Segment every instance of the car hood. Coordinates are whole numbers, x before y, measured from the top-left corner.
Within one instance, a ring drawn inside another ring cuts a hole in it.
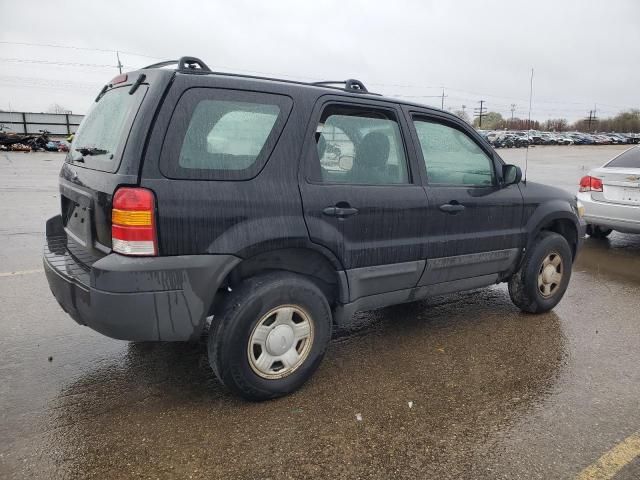
[[[526,182],[520,182],[520,188],[525,204],[530,203],[542,203],[553,200],[560,200],[565,201],[574,206],[576,202],[575,194],[569,192],[563,189],[540,183],[526,180]]]

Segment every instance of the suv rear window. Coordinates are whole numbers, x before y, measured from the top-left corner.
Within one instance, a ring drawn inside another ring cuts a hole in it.
[[[604,166],[606,168],[640,168],[640,147],[634,147],[624,152]]]
[[[130,85],[115,88],[105,93],[90,109],[76,132],[68,159],[74,160],[77,166],[108,172],[114,172],[118,169],[119,163],[131,125],[148,88],[146,85],[141,85],[133,94],[129,94]]]
[[[273,148],[291,107],[290,98],[277,95],[206,88],[195,88],[187,91],[180,99],[172,117],[161,157],[161,171],[169,178],[179,178],[227,180],[251,178],[261,169]]]

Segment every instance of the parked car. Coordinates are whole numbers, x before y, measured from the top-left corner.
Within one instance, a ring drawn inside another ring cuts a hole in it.
[[[571,138],[572,138],[575,145],[588,145],[593,144],[593,140],[591,139],[589,135],[578,133],[580,132],[572,132],[568,134]]]
[[[313,84],[211,72],[201,60],[186,57],[118,76],[105,85],[78,130],[60,173],[61,213],[47,221],[44,267],[51,290],[64,310],[79,323],[113,338],[136,341],[190,341],[207,334],[209,361],[217,377],[234,392],[254,401],[273,398],[295,391],[315,372],[326,350],[334,324],[348,325],[354,312],[505,282],[516,307],[535,314],[551,310],[563,297],[585,229],[576,197],[561,190],[531,182],[522,183],[520,168],[505,163],[473,128],[451,113],[370,94],[359,80]],[[161,68],[177,62],[177,70]]]
[[[569,135],[565,134],[557,134],[556,136],[556,140],[559,145],[570,145],[574,144],[574,140]]]
[[[542,133],[540,136],[541,144],[544,145],[556,145],[557,141],[555,137],[552,133]]]
[[[587,234],[595,238],[606,238],[613,230],[629,233],[640,233],[640,146],[634,146],[620,154],[603,166],[592,171],[580,180],[578,198],[583,205],[585,210],[584,217],[587,223]]]
[[[627,137],[628,141],[628,143],[635,144],[636,144],[640,143],[640,135],[636,133],[625,133],[627,134],[623,134]]]

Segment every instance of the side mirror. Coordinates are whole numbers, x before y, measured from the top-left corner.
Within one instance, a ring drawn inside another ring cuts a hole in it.
[[[508,164],[503,166],[503,186],[506,186],[520,183],[522,176],[522,170],[517,166]]]

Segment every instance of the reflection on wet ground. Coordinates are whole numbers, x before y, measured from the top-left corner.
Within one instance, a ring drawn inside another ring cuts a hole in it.
[[[0,478],[524,478],[531,479],[570,478],[640,427],[640,316],[640,237],[615,233],[606,241],[585,240],[567,295],[553,312],[538,316],[521,314],[511,303],[504,285],[358,315],[354,329],[337,332],[319,372],[302,390],[289,397],[266,403],[247,403],[230,395],[211,374],[203,344],[135,344],[111,340],[73,323],[54,303],[42,274],[37,272],[40,250],[41,219],[18,215],[6,206],[24,203],[42,217],[58,208],[53,180],[49,190],[37,196],[19,189],[0,191],[0,211],[9,222],[0,235],[9,248],[0,252],[7,271],[23,270],[26,274],[0,277]],[[640,478],[637,461],[626,467],[620,478]],[[42,180],[24,172],[17,176],[26,186]],[[18,239],[9,231],[14,223],[22,233]],[[16,161],[11,168],[26,168]],[[577,163],[564,167],[577,171]]]
[[[626,234],[615,232],[605,239],[593,239],[589,238],[585,241],[585,245],[578,258],[575,268],[583,268],[592,272],[597,275],[602,272],[618,277],[626,278],[640,282],[640,235]]]
[[[377,471],[387,477],[401,471],[441,472],[444,464],[455,475],[471,474],[484,455],[483,440],[545,397],[554,383],[564,360],[563,337],[557,315],[553,313],[533,318],[514,311],[503,289],[491,289],[426,303],[394,307],[360,317],[362,325],[355,334],[338,334],[318,375],[299,394],[273,402],[250,405],[228,395],[210,374],[204,349],[196,345],[173,345],[131,344],[123,357],[99,366],[65,387],[49,406],[51,414],[45,429],[51,438],[44,443],[58,448],[53,463],[70,475],[89,477],[93,471],[107,477],[124,473],[148,475],[150,464],[154,475],[172,473],[181,478],[199,472],[204,476],[275,477],[334,477]],[[456,450],[459,460],[453,465],[450,456]]]

